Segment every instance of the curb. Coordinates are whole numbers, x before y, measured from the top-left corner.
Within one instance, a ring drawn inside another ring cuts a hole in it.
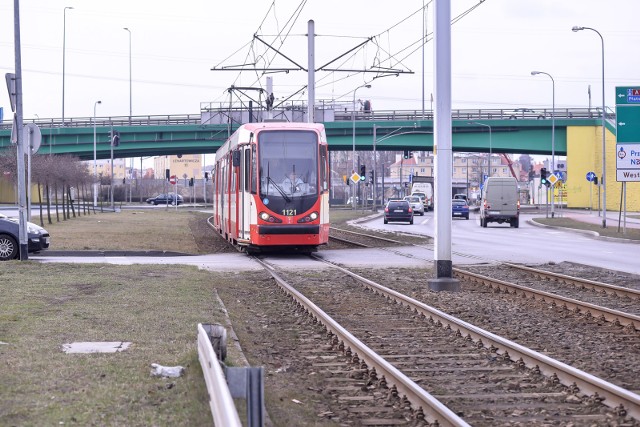
[[[57,251],[51,251],[45,250],[33,255],[36,257],[40,256],[55,257],[136,257],[169,257],[188,256],[193,254],[182,253],[166,251],[127,251],[109,250],[101,251],[89,250],[83,251],[73,250],[65,251],[61,250]]]

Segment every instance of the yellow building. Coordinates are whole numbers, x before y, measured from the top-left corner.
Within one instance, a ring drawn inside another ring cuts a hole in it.
[[[498,154],[491,155],[491,170],[489,174],[488,154],[456,153],[453,158],[452,178],[457,181],[464,182],[481,182],[484,175],[499,176],[512,176],[510,168],[506,161]],[[399,180],[401,173],[405,181],[410,173],[412,173],[422,176],[434,176],[435,170],[435,160],[433,156],[424,154],[424,152],[420,152],[409,159],[400,159],[399,154],[396,162],[390,166],[390,177]],[[520,164],[514,161],[512,165],[516,176],[520,177]]]
[[[190,178],[199,179],[203,179],[203,171],[202,154],[192,154],[194,155],[159,156],[154,159],[154,174],[157,179],[165,178],[165,170],[170,169],[170,175],[175,175],[179,178],[190,179]]]
[[[122,179],[127,177],[126,159],[113,159],[113,177],[115,180]],[[111,177],[111,162],[110,158],[105,160],[96,160],[96,176]],[[85,163],[91,174],[93,175],[94,169],[94,165],[93,161],[86,161]]]
[[[567,127],[567,158],[571,160],[567,162],[567,179],[566,183],[567,203],[568,208],[590,208],[594,210],[599,210],[599,197],[602,197],[602,188],[586,180],[587,173],[594,172],[598,177],[602,177],[602,126],[592,126],[586,127],[580,126],[578,127]],[[605,147],[606,155],[606,175],[605,179],[606,191],[606,209],[610,211],[617,211],[621,209],[622,182],[616,182],[616,136],[607,130]],[[626,211],[636,212],[640,211],[640,182],[627,182],[626,197]]]

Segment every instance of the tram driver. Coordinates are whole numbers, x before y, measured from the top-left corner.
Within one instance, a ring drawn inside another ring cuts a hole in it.
[[[299,192],[303,191],[303,186],[305,185],[302,179],[298,176],[292,171],[285,178],[282,183],[282,187],[284,191],[292,193]]]

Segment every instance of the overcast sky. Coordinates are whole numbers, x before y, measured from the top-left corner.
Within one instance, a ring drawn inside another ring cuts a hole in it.
[[[63,35],[66,35],[65,117],[92,117],[95,100],[103,101],[97,108],[97,116],[129,115],[129,33],[122,28],[131,29],[132,99],[133,115],[178,114],[199,114],[201,102],[226,103],[229,99],[226,91],[231,85],[265,87],[267,78],[259,72],[211,71],[214,66],[222,67],[254,62],[271,69],[293,65],[252,39],[255,34],[303,67],[307,65],[307,21],[313,18],[316,29],[316,66],[323,65],[373,36],[363,48],[337,62],[334,68],[361,70],[377,65],[415,73],[372,80],[376,73],[318,72],[316,99],[351,102],[354,88],[371,82],[371,89],[358,89],[357,98],[370,99],[374,110],[421,110],[423,69],[426,106],[429,110],[433,83],[433,43],[429,40],[424,50],[424,65],[418,41],[423,29],[422,0],[385,1],[371,0],[248,1],[225,2],[197,0],[168,1],[122,0],[22,0],[20,5],[24,106],[24,119],[62,117]],[[452,0],[452,18],[479,5],[452,27],[452,108],[550,108],[552,101],[552,81],[545,75],[530,76],[533,69],[547,72],[554,77],[556,107],[588,107],[590,85],[592,106],[602,105],[601,71],[602,57],[600,37],[592,31],[571,32],[572,25],[592,27],[604,36],[606,104],[614,108],[614,86],[640,85],[640,31],[636,20],[640,13],[639,0],[483,0]],[[0,69],[3,74],[14,71],[14,0],[0,0]],[[282,99],[302,89],[308,78],[302,70],[288,73],[273,73],[275,97]],[[434,3],[424,0],[427,5],[426,32],[432,32]],[[5,119],[9,118],[10,107],[5,87],[0,90],[0,106],[5,108]],[[292,99],[307,100],[302,91]]]

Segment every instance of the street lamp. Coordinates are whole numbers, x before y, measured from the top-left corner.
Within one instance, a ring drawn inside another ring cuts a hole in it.
[[[129,96],[129,108],[129,125],[131,125],[132,117],[132,71],[131,48],[131,32],[129,28],[125,27],[123,29],[128,32],[129,36]],[[130,161],[130,178],[133,179],[133,167],[134,169],[133,160],[133,156]],[[133,189],[130,185],[130,202],[132,202],[132,191]]]
[[[63,76],[62,83],[62,120],[63,126],[65,119],[65,67],[66,37],[66,9],[75,9],[72,7],[65,7],[63,11],[63,67],[62,78]]]
[[[94,207],[98,206],[97,205],[97,170],[96,141],[96,108],[98,104],[102,104],[101,103],[100,99],[94,103],[93,126],[94,130],[93,128],[94,156]]]
[[[604,41],[602,36],[595,28],[575,26],[572,29],[573,32],[584,30],[591,30],[598,34],[601,40],[602,52],[602,175],[601,179],[602,191],[602,228],[606,228],[606,187],[605,183],[606,171],[606,136],[605,113],[605,66],[604,45]]]
[[[353,169],[352,173],[356,172],[357,164],[356,166],[355,145],[355,112],[356,106],[355,108],[356,93],[358,89],[363,88],[371,88],[371,84],[364,84],[354,89],[353,94],[353,99],[352,122],[352,130],[353,146],[352,159]],[[356,196],[352,193],[352,204],[354,210],[356,207]]]
[[[130,29],[126,28],[122,28],[125,30],[129,33],[129,87],[130,97],[129,95],[130,101],[129,121],[131,124],[132,108],[132,69],[131,62],[132,64],[131,57],[131,33]]]
[[[552,129],[551,148],[552,152],[551,169],[551,173],[555,173],[555,82],[552,76],[548,73],[541,71],[532,71],[530,75],[535,75],[542,74],[546,75],[551,79],[552,83]],[[551,218],[555,218],[554,217],[555,193],[552,188],[551,207]]]
[[[489,149],[488,176],[491,176],[491,167],[492,147],[492,130],[490,125],[484,124],[479,122],[471,121],[473,122],[468,122],[468,124],[473,124],[478,125],[485,126],[489,128]]]

